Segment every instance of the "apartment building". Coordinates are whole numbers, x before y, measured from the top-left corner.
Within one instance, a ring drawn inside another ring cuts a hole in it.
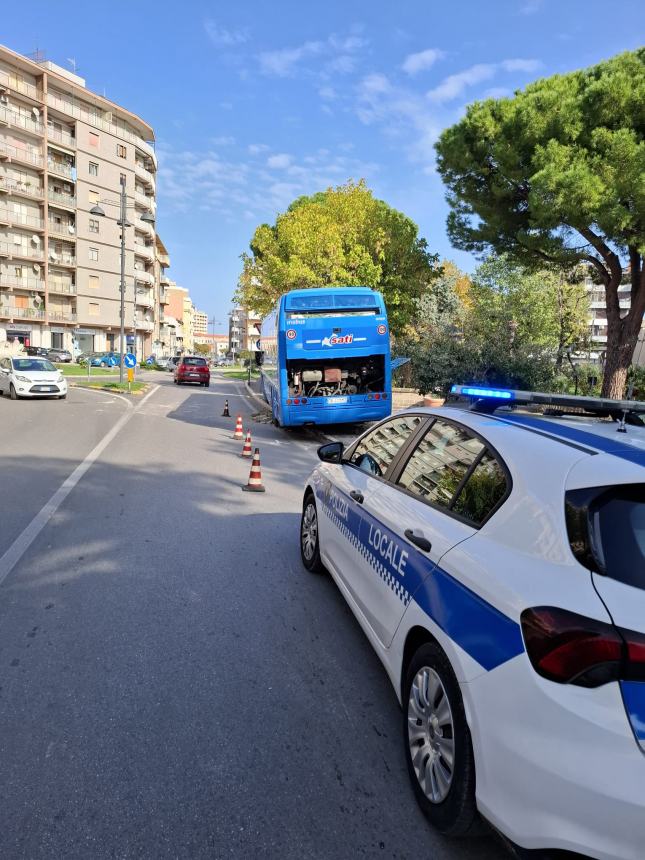
[[[216,359],[225,357],[229,349],[229,338],[227,334],[196,333],[194,336],[195,345],[209,346],[209,354],[212,358]]]
[[[261,318],[256,312],[236,305],[229,314],[229,354],[234,358],[244,351],[255,351],[257,347],[257,342],[260,337]]]
[[[165,289],[167,297],[166,320],[170,326],[174,326],[176,351],[182,351],[190,354],[194,349],[194,306],[188,289],[178,286],[174,281],[169,281]]]
[[[129,347],[141,355],[150,351],[156,334],[159,303],[155,288],[156,238],[154,225],[140,220],[143,214],[153,220],[156,211],[154,129],[134,114],[87,89],[83,78],[41,58],[29,59],[0,45],[0,340],[18,340],[24,344],[93,350],[118,349],[120,328],[120,236],[118,200],[121,180],[124,176],[128,203],[126,238],[125,325]],[[99,204],[103,218],[89,211]]]
[[[195,336],[205,334],[208,332],[208,313],[195,309],[193,310],[193,324]]]
[[[587,277],[584,282],[589,298],[589,315],[588,319],[589,331],[590,350],[584,357],[592,361],[601,361],[606,348],[607,338],[607,318],[605,290],[603,284],[596,284],[591,277]],[[622,282],[618,289],[621,314],[627,313],[631,305],[631,287],[629,270],[625,270]],[[642,328],[634,356],[634,364],[645,365],[645,351],[643,347],[645,340],[645,329]]]

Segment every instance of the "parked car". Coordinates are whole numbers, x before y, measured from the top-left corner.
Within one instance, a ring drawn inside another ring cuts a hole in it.
[[[70,351],[60,348],[51,348],[47,350],[47,356],[50,361],[60,363],[72,363],[73,357]]]
[[[184,356],[177,365],[174,374],[174,384],[195,383],[208,387],[210,383],[210,372],[207,361],[204,357],[196,356]]]
[[[37,357],[48,358],[48,349],[41,347],[29,346],[24,348],[28,356]]]
[[[110,352],[100,352],[91,354],[90,362],[92,367],[110,367],[119,366],[120,362],[120,355],[114,352],[108,351]]]
[[[170,359],[162,357],[156,359],[156,363],[157,367],[159,367],[163,369],[168,369],[168,367]]]
[[[22,398],[45,396],[65,399],[67,395],[67,383],[60,371],[47,359],[35,357],[16,357],[0,357],[0,394],[8,394],[13,401]]]
[[[174,373],[175,370],[182,358],[181,356],[173,356],[168,359],[168,362],[166,366],[167,370]]]

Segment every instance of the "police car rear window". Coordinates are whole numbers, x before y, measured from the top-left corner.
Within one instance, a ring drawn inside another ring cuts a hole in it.
[[[592,517],[600,537],[597,546],[600,561],[609,577],[638,588],[645,589],[645,485],[641,484],[615,489],[604,495],[592,508]]]

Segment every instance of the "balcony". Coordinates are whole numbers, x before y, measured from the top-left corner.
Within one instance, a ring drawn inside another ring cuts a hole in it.
[[[53,293],[67,295],[76,295],[77,291],[76,285],[68,281],[50,276],[47,281],[47,286],[49,293]]]
[[[53,310],[48,309],[47,312],[48,320],[51,322],[66,322],[75,323],[77,320],[77,312]]]
[[[0,108],[0,125],[4,125],[22,130],[41,137],[44,133],[44,128],[42,122],[31,117],[23,115],[6,107]]]
[[[0,305],[0,316],[21,319],[32,319],[43,320],[45,316],[45,312],[43,310],[34,308],[33,307],[21,308],[13,306],[4,306]]]
[[[138,178],[147,183],[154,188],[155,186],[155,180],[153,174],[145,167],[137,161],[135,161],[135,173]]]
[[[60,130],[49,127],[47,134],[48,140],[59,143],[69,148],[76,148],[76,138],[69,132],[64,130]]]
[[[25,164],[41,168],[44,162],[42,154],[38,152],[16,147],[2,141],[0,141],[0,160]]]
[[[138,256],[144,258],[149,261],[152,262],[154,258],[154,250],[152,246],[148,246],[139,244],[135,242],[134,249],[135,256]]]
[[[24,259],[44,261],[44,249],[41,247],[33,247],[11,242],[0,241],[0,255],[12,259]]]
[[[70,164],[63,162],[57,162],[54,160],[48,160],[48,172],[67,179],[71,181],[75,181],[75,168]]]
[[[162,287],[160,290],[159,298],[160,304],[168,304],[169,300],[165,289]]]
[[[5,287],[13,287],[21,289],[45,291],[45,281],[39,278],[13,275],[2,272],[0,275],[0,286]]]
[[[57,224],[50,221],[48,224],[48,232],[51,237],[59,237],[71,242],[76,241],[75,230],[75,225],[71,224]]]
[[[148,272],[139,270],[135,270],[134,277],[135,281],[138,281],[150,285],[154,284],[154,275]]]
[[[154,303],[154,298],[152,292],[147,291],[143,290],[137,289],[136,298],[135,302],[137,306],[152,308]]]
[[[142,321],[137,321],[136,325],[136,329],[146,331],[153,331],[154,327],[154,321],[150,320],[140,320]]]
[[[15,196],[24,196],[33,199],[43,199],[44,195],[44,188],[38,184],[33,184],[29,182],[18,181],[8,176],[2,176],[0,179],[0,190]]]
[[[38,89],[35,85],[27,82],[18,80],[10,74],[0,70],[0,85],[5,87],[15,92],[20,93],[36,101],[42,101],[42,91]]]
[[[151,211],[154,215],[155,206],[155,202],[153,197],[144,194],[139,191],[134,191],[134,197],[135,205],[140,206],[148,211]]]
[[[44,222],[42,218],[35,216],[31,216],[9,210],[0,207],[0,225],[22,226],[34,230],[44,230]]]
[[[50,247],[49,254],[50,264],[54,266],[76,267],[77,263],[76,255],[68,251],[58,252],[54,250]]]
[[[64,194],[49,190],[48,195],[48,200],[56,205],[61,205],[70,208],[76,208],[76,199],[75,195]]]

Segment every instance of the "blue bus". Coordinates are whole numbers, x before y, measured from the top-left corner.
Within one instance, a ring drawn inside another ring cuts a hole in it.
[[[379,420],[389,415],[391,410],[390,338],[385,305],[381,294],[366,287],[330,287],[295,290],[282,296],[273,312],[262,323],[260,343],[262,394],[272,410],[274,421],[281,426],[319,425]]]

